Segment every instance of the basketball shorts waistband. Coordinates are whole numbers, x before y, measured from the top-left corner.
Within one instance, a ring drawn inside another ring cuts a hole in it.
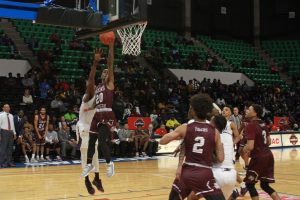
[[[112,110],[112,108],[98,108],[97,107],[96,112],[111,112]]]

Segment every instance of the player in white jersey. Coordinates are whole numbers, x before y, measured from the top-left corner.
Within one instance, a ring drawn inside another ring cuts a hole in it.
[[[220,132],[221,142],[223,143],[224,151],[224,161],[221,163],[214,163],[213,166],[213,171],[214,177],[219,186],[220,186],[225,198],[225,199],[229,199],[235,186],[237,173],[234,166],[233,162],[234,156],[234,152],[233,139],[232,132],[230,128],[230,122],[227,121],[225,117],[218,115],[220,116],[214,116],[211,121],[211,124]]]
[[[84,168],[87,163],[87,155],[89,136],[89,132],[91,123],[93,118],[96,111],[95,106],[95,84],[94,77],[96,72],[96,68],[101,58],[102,54],[102,50],[96,50],[95,53],[93,66],[91,67],[91,71],[89,77],[87,81],[86,90],[81,103],[79,114],[79,120],[76,126],[77,141],[79,141],[79,136],[81,139],[81,148],[80,146],[81,156],[82,168]],[[96,187],[100,192],[104,192],[101,180],[99,177],[99,169],[98,152],[97,148],[98,144],[96,142],[95,152],[92,161],[94,167],[95,177],[91,185],[90,181],[88,176],[85,177],[85,185],[90,195],[95,193],[94,187],[93,189],[92,184],[96,186]]]

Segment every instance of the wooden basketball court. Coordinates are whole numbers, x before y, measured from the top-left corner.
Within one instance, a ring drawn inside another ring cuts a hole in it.
[[[57,166],[48,166],[17,168],[10,168],[0,169],[0,200],[32,199],[45,200],[76,199],[107,200],[117,200],[132,199],[163,200],[168,199],[168,194],[173,181],[178,158],[165,156],[155,160],[124,162],[115,162],[116,173],[114,177],[108,178],[104,175],[105,169],[105,164],[100,164],[101,176],[105,191],[105,193],[96,192],[95,196],[90,196],[86,191],[84,184],[84,180],[80,178],[81,169],[81,165]],[[281,195],[282,199],[300,199],[300,149],[282,149],[273,150],[275,158],[275,173],[276,183],[272,185]],[[260,199],[270,199],[265,194],[261,193]],[[241,165],[237,164],[239,170],[241,170]],[[240,199],[250,199],[248,196]]]

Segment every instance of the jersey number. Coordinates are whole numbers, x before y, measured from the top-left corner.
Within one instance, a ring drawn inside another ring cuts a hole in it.
[[[96,104],[99,104],[103,102],[103,93],[100,93],[96,95]]]
[[[203,147],[205,143],[205,138],[203,137],[198,136],[200,137],[196,137],[194,141],[196,142],[193,146],[193,152],[196,153],[202,154],[203,152],[202,146]]]
[[[267,144],[267,134],[265,130],[263,130],[262,133],[263,138],[264,142],[264,144]]]

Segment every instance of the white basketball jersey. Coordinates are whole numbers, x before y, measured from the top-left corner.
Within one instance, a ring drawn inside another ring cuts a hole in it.
[[[220,135],[221,139],[222,144],[223,142],[224,152],[224,159],[223,163],[220,163],[214,164],[214,167],[227,168],[234,168],[233,159],[234,161],[234,150],[233,139],[233,135],[231,127],[231,122],[229,121],[227,121],[227,123],[226,127],[222,132]]]
[[[92,96],[94,97],[87,102],[82,101],[79,112],[79,118],[78,125],[80,133],[84,132],[88,133],[89,131],[92,120],[96,111],[95,108],[92,109],[95,99],[95,96]]]

